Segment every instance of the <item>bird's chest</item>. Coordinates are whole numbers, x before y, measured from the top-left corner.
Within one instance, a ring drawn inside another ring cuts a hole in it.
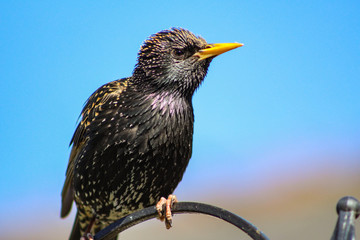
[[[160,171],[165,168],[174,170],[183,171],[186,166],[191,155],[192,148],[193,126],[193,114],[191,105],[184,101],[176,100],[170,97],[155,98],[145,106],[141,116],[140,115],[133,120],[132,129],[132,135],[127,145],[129,149],[133,149],[132,153],[134,161],[143,171],[151,171],[147,168],[148,164],[153,166],[151,170],[155,170]]]
[[[119,108],[108,112],[109,117],[104,117],[105,121],[100,122],[93,136],[97,136],[88,141],[83,159],[80,163],[81,177],[75,179],[75,188],[82,190],[77,192],[77,201],[84,201],[92,205],[95,212],[114,213],[114,218],[142,207],[154,204],[160,197],[164,197],[173,192],[182,177],[191,156],[192,148],[193,122],[193,114],[191,104],[168,97],[151,97],[151,101],[144,101],[140,104],[134,105],[128,108]]]

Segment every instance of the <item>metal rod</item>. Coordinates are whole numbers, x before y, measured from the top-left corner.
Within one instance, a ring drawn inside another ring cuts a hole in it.
[[[252,239],[257,240],[268,240],[270,239],[255,226],[246,220],[235,214],[221,208],[206,204],[193,202],[179,202],[173,205],[172,212],[173,214],[186,213],[199,213],[213,216],[221,219],[237,227],[249,235]],[[94,236],[94,240],[102,240],[111,239],[117,236],[121,232],[132,226],[150,219],[154,218],[158,216],[155,206],[152,206],[133,213],[123,218],[118,220],[104,229],[100,231]]]
[[[345,196],[347,197],[344,197],[338,201],[336,209],[338,214],[338,218],[333,235],[332,234],[331,240],[355,240],[355,220],[360,214],[360,203],[356,198],[349,196]]]

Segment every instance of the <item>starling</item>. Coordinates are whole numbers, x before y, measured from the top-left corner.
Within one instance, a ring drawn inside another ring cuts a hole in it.
[[[239,43],[208,44],[205,40],[182,28],[174,28],[161,31],[149,37],[142,46],[138,54],[138,61],[131,77],[115,80],[100,87],[89,97],[81,113],[81,119],[70,142],[72,146],[62,193],[61,218],[66,217],[69,213],[74,200],[78,209],[69,240],[85,239],[88,233],[94,234],[118,219],[138,210],[155,204],[161,199],[157,206],[162,206],[166,201],[168,206],[176,199],[171,194],[168,200],[163,199],[172,193],[182,178],[192,153],[193,126],[194,120],[192,101],[193,93],[204,79],[210,63],[215,56],[241,46]],[[172,214],[167,209],[166,217],[169,223]]]

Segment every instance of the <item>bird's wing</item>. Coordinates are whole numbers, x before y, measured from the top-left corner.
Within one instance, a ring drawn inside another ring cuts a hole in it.
[[[86,131],[91,122],[97,117],[102,110],[102,105],[111,99],[117,98],[118,99],[120,95],[126,88],[128,84],[128,79],[121,79],[109,83],[102,86],[98,89],[90,96],[85,105],[81,113],[81,120],[77,127],[73,136],[71,140],[70,145],[72,145],[72,149],[70,155],[67,169],[65,182],[61,193],[62,197],[61,217],[63,218],[67,216],[71,209],[74,198],[74,191],[72,182],[73,178],[75,163],[87,140]]]

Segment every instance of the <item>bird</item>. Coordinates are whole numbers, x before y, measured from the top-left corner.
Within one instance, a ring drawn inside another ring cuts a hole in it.
[[[61,194],[61,218],[67,217],[75,201],[77,211],[69,240],[92,239],[93,235],[115,221],[133,212],[156,204],[161,219],[165,219],[167,228],[171,227],[171,205],[178,200],[172,194],[182,178],[192,154],[194,116],[192,101],[193,94],[206,76],[210,62],[217,56],[230,50],[243,46],[241,43],[224,43],[208,44],[205,39],[183,28],[171,28],[152,35],[145,40],[139,51],[136,65],[131,76],[107,83],[98,88],[87,100],[80,115],[78,124],[70,142],[71,150],[66,173],[66,177]],[[166,216],[162,215],[161,209],[166,204]]]

